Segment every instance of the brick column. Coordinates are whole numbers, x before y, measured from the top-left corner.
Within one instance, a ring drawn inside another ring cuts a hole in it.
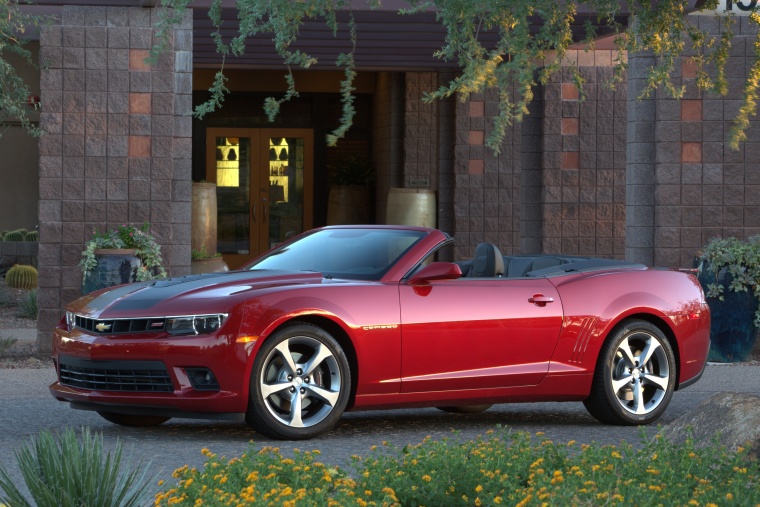
[[[147,8],[64,6],[61,24],[42,27],[40,59],[45,66],[41,76],[41,127],[46,133],[40,140],[40,220],[38,350],[50,351],[51,332],[63,314],[63,306],[80,295],[81,272],[78,266],[82,251],[93,230],[105,230],[123,223],[151,222],[151,231],[161,245],[167,271],[173,275],[189,274],[190,255],[191,185],[191,119],[187,115],[192,105],[192,16],[190,11],[174,33],[172,44],[154,66],[144,62],[153,43],[157,11]]]

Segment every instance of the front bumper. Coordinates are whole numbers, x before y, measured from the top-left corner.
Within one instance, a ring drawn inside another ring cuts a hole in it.
[[[175,337],[164,335],[140,335],[94,336],[77,329],[69,331],[58,327],[53,334],[53,354],[58,380],[49,387],[51,394],[58,400],[71,402],[73,408],[144,415],[161,415],[173,417],[238,419],[247,409],[249,377],[246,346],[235,342],[235,336],[222,333],[201,336]],[[212,372],[216,384],[211,389],[198,386],[189,376],[199,369]]]

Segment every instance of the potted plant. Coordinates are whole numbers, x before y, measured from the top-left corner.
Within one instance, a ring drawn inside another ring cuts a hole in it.
[[[223,259],[222,254],[218,253],[212,254],[207,253],[203,246],[200,250],[192,249],[191,254],[191,274],[197,274],[217,272],[229,271],[229,267]]]
[[[150,224],[146,221],[141,227],[125,224],[105,232],[93,231],[93,236],[85,245],[80,264],[83,273],[82,292],[85,294],[105,287],[137,281],[143,281],[167,276],[162,264],[161,247],[149,232]]]
[[[755,236],[743,241],[733,237],[711,239],[698,258],[698,278],[705,291],[711,311],[711,348],[708,360],[724,362],[743,361],[750,356],[760,328],[760,236]]]
[[[327,213],[327,225],[333,225],[363,223],[368,223],[370,218],[370,201],[369,189],[374,180],[374,171],[372,165],[368,159],[354,156],[350,156],[343,159],[338,163],[328,168],[328,180],[330,184]]]

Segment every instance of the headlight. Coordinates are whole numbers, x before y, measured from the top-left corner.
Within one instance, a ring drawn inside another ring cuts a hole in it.
[[[216,314],[212,315],[184,316],[167,318],[165,328],[166,332],[173,335],[189,335],[208,334],[216,332],[222,325],[228,315],[226,314]]]
[[[75,324],[75,316],[74,312],[66,311],[65,318],[66,316],[67,331],[71,331],[74,328]]]

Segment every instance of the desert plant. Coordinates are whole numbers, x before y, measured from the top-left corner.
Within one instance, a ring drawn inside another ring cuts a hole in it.
[[[23,318],[36,319],[38,313],[37,290],[33,289],[24,297],[18,302],[18,315]]]
[[[36,230],[32,231],[28,231],[24,236],[24,241],[36,242],[39,241],[39,232]]]
[[[121,471],[122,447],[117,439],[115,451],[104,455],[102,435],[91,434],[89,429],[83,427],[80,441],[70,427],[56,438],[50,431],[45,430],[15,453],[22,476],[34,503],[30,503],[4,468],[0,468],[0,490],[5,493],[0,498],[0,502],[15,507],[77,507],[81,506],[96,507],[128,507],[146,505],[149,484],[146,480],[147,467],[139,463],[137,467],[126,472]]]
[[[98,249],[137,249],[136,255],[140,260],[141,265],[136,276],[136,281],[143,281],[166,276],[166,272],[162,266],[163,260],[160,251],[161,247],[149,232],[150,224],[146,222],[140,227],[124,224],[104,233],[94,231],[92,239],[88,241],[82,254],[80,265],[85,279],[92,273],[97,264],[94,252]]]
[[[7,337],[0,337],[0,357],[3,357],[6,352],[18,341],[11,336]]]
[[[5,280],[8,287],[13,288],[30,290],[36,288],[38,283],[38,273],[36,267],[29,265],[22,265],[16,264],[8,270],[5,276]]]
[[[200,259],[204,259],[222,257],[222,254],[218,252],[212,255],[207,253],[206,248],[202,246],[200,250],[196,249],[192,249],[191,254],[191,259],[195,260]]]
[[[2,241],[24,241],[24,236],[27,232],[20,230],[13,230],[15,231],[10,231],[5,234]]]
[[[368,186],[372,184],[375,178],[374,169],[370,161],[365,158],[354,156],[347,156],[328,168],[329,183],[332,185],[353,186]]]
[[[5,285],[0,285],[0,307],[6,306],[10,306],[15,304],[15,299],[10,293]]]

